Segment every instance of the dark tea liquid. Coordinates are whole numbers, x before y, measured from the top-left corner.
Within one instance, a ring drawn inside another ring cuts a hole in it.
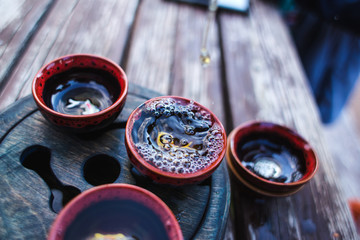
[[[298,181],[303,177],[305,170],[305,161],[300,149],[297,149],[289,144],[287,140],[279,136],[262,134],[248,136],[238,144],[237,153],[241,162],[248,170],[265,179],[276,182],[287,183]]]
[[[120,87],[116,78],[106,71],[105,70],[88,68],[74,68],[67,71],[54,75],[47,80],[45,84],[43,97],[46,105],[52,109],[58,112],[73,115],[84,115],[98,112],[112,105],[120,94]]]
[[[211,114],[192,103],[181,100],[168,98],[154,101],[142,106],[142,112],[140,118],[134,124],[132,132],[132,137],[138,152],[151,164],[163,171],[184,174],[196,172],[209,165],[216,160],[224,147],[224,140],[220,126],[212,120]]]
[[[103,235],[110,235],[122,234],[130,239],[143,240],[150,240],[154,239],[165,240],[169,239],[167,236],[167,232],[160,219],[153,211],[142,205],[133,201],[127,200],[108,200],[93,205],[86,209],[78,215],[70,225],[65,234],[64,240],[71,240],[75,239],[82,240],[93,239],[96,233],[99,233]]]

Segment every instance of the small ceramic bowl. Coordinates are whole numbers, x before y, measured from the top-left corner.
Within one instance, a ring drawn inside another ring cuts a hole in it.
[[[174,96],[164,96],[151,99],[147,101],[135,109],[131,114],[127,122],[125,136],[125,143],[129,157],[132,163],[140,173],[151,178],[155,182],[163,184],[176,185],[193,184],[198,183],[209,177],[216,169],[221,162],[225,154],[226,148],[226,133],[221,123],[218,119],[210,110],[191,100],[185,98]]]
[[[41,68],[34,78],[32,85],[32,93],[35,101],[40,111],[44,117],[56,126],[69,131],[80,133],[92,132],[98,130],[107,126],[115,120],[124,106],[128,90],[128,81],[124,71],[114,62],[103,57],[87,54],[75,54],[61,57],[52,61]]]
[[[230,133],[228,140],[228,144],[226,156],[228,168],[235,178],[249,189],[258,194],[277,197],[290,195],[300,190],[314,175],[318,167],[318,159],[310,144],[294,131],[286,127],[268,122],[264,122],[252,121],[239,126]]]
[[[106,239],[115,239],[116,236],[128,237],[131,239],[164,239],[179,240],[183,239],[182,232],[176,218],[168,207],[162,200],[152,193],[147,190],[133,185],[125,184],[109,184],[92,188],[80,194],[65,206],[65,207],[59,214],[52,225],[48,236],[48,240],[76,239],[104,239],[101,237],[109,237]]]

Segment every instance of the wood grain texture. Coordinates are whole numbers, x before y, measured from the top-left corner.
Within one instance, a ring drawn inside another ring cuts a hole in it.
[[[141,4],[132,37],[128,60],[126,66],[126,71],[130,81],[157,91],[163,94],[171,94],[183,96],[195,100],[216,112],[220,119],[224,120],[222,108],[223,102],[221,79],[221,73],[220,52],[218,38],[218,32],[214,22],[211,28],[208,44],[212,59],[211,65],[207,68],[203,68],[200,63],[200,58],[201,40],[207,18],[207,13],[206,8],[198,7],[191,5],[168,2],[160,0],[143,0]]]
[[[275,199],[267,198],[259,198],[252,196],[244,197],[241,191],[234,190],[234,206],[236,218],[235,229],[239,223],[242,227],[237,233],[238,238],[252,239],[356,239],[356,232],[348,208],[336,182],[336,175],[331,157],[322,140],[322,132],[316,107],[293,47],[289,36],[280,15],[271,4],[261,1],[253,1],[249,17],[232,14],[220,14],[220,21],[227,80],[234,125],[253,119],[270,121],[293,128],[311,143],[318,155],[320,163],[320,167],[314,179],[299,192],[291,197]],[[309,225],[314,230],[309,230]]]
[[[24,149],[40,145],[51,150],[51,168],[58,180],[64,185],[74,186],[83,192],[93,186],[83,178],[83,167],[86,160],[98,154],[103,154],[113,157],[120,163],[121,171],[115,182],[139,185],[155,193],[171,208],[179,222],[184,235],[185,239],[219,239],[223,236],[225,223],[221,223],[217,214],[222,212],[221,217],[226,219],[229,205],[229,181],[225,166],[220,167],[209,179],[200,184],[181,187],[173,187],[156,184],[144,177],[134,174],[123,143],[125,123],[133,109],[155,94],[137,86],[131,85],[130,90],[135,92],[129,94],[127,102],[117,121],[100,134],[84,137],[62,132],[50,125],[40,114],[31,98],[26,99],[18,103],[0,116],[0,122],[4,123],[12,117],[15,121],[16,126],[6,125],[7,132],[1,136],[0,149],[0,209],[0,239],[45,239],[51,224],[56,216],[49,206],[49,199],[50,193],[47,184],[33,171],[22,166],[20,159]],[[145,99],[141,97],[149,95]]]
[[[223,97],[222,93],[220,52],[218,38],[218,32],[214,22],[209,37],[209,48],[211,53],[212,61],[208,68],[202,68],[200,60],[201,39],[207,18],[206,8],[196,7],[191,5],[175,3],[158,0],[145,0],[141,2],[135,25],[129,52],[129,57],[126,66],[126,71],[130,82],[134,82],[140,85],[145,86],[160,92],[165,95],[176,95],[186,97],[194,100],[207,107],[212,111],[224,122],[225,118],[223,107]],[[194,239],[220,239],[224,237],[222,230],[215,234],[208,231],[212,224],[219,224],[219,229],[225,229],[228,214],[229,202],[214,202],[214,205],[225,204],[225,211],[217,209],[210,209],[205,217],[208,223]],[[227,194],[230,200],[229,186],[218,184],[211,193],[214,197],[219,194]],[[220,166],[227,172],[225,162]]]
[[[359,106],[360,102],[360,76],[359,76],[356,83],[351,95],[350,94],[349,100],[346,107],[347,111],[348,111],[355,123],[354,127],[356,130],[358,135],[360,136],[360,110]]]
[[[8,79],[7,78],[21,56],[23,51],[25,50],[34,34],[41,24],[45,17],[47,12],[53,3],[53,0],[31,0],[27,1],[23,0],[2,0],[0,3],[0,17],[1,15],[0,27],[0,86],[4,85]]]
[[[81,162],[92,154],[103,152],[114,157],[123,164],[121,174],[116,181],[138,184],[150,188],[168,203],[174,211],[182,226],[199,226],[193,223],[201,221],[199,229],[191,228],[185,232],[187,239],[221,239],[228,211],[230,190],[224,163],[214,174],[210,181],[190,189],[181,190],[174,195],[164,194],[161,187],[149,184],[133,176],[127,177],[131,169],[126,162],[126,154],[117,154],[124,150],[119,140],[123,134],[121,128],[132,110],[145,99],[159,95],[178,95],[193,99],[212,110],[224,124],[228,132],[241,123],[253,119],[270,121],[292,127],[311,143],[319,156],[320,168],[314,179],[294,196],[276,199],[253,196],[233,180],[232,184],[234,229],[238,239],[356,239],[356,233],[343,195],[337,181],[338,176],[329,149],[325,147],[323,131],[314,102],[285,25],[275,7],[264,1],[252,0],[249,16],[223,11],[218,12],[218,24],[212,25],[209,37],[209,47],[212,58],[212,64],[204,70],[200,65],[199,54],[202,34],[206,18],[206,9],[196,6],[160,0],[137,0],[133,1],[117,0],[63,0],[45,1],[1,0],[0,5],[4,3],[20,6],[22,10],[9,15],[2,14],[0,37],[1,62],[5,57],[10,60],[3,63],[7,84],[0,85],[0,110],[29,93],[31,80],[41,66],[53,59],[65,54],[82,52],[102,55],[124,65],[130,84],[131,100],[111,129],[98,138],[88,140],[56,132],[39,115],[31,98],[21,100],[0,117],[0,131],[0,174],[5,177],[0,177],[0,239],[22,233],[24,228],[38,227],[39,231],[23,233],[30,238],[45,238],[49,226],[56,215],[46,211],[49,193],[47,187],[37,175],[19,164],[19,156],[25,147],[34,144],[41,144],[52,149],[52,163],[56,176],[66,184],[74,184],[81,175]],[[197,199],[195,209],[204,209],[204,202],[200,201],[205,194],[208,200],[207,204],[215,206],[205,209],[206,214],[193,214],[193,209],[180,207],[184,198]],[[62,151],[58,143],[67,140],[72,146]],[[83,180],[76,186],[82,190],[92,186]],[[23,194],[18,190],[24,187],[37,194]],[[339,152],[350,145],[345,142],[337,145]],[[84,148],[86,152],[74,160],[79,148]],[[98,151],[97,146],[107,144],[108,140],[113,143]],[[343,160],[344,155],[338,155],[335,159]],[[40,130],[33,124],[44,126]],[[140,86],[151,88],[145,91]],[[354,160],[358,154],[353,152]],[[16,144],[10,144],[16,138]]]
[[[30,94],[31,90],[31,82],[37,71],[45,64],[58,57],[69,54],[78,53],[84,53],[97,54],[111,59],[116,62],[120,62],[134,18],[137,7],[138,1],[114,0],[105,1],[95,0],[62,0],[56,2],[48,16],[46,21],[38,31],[33,38],[31,44],[23,55],[19,63],[11,74],[7,85],[1,89],[0,98],[0,110],[6,106],[20,98]]]
[[[347,104],[337,120],[331,124],[324,126],[325,131],[324,135],[330,151],[335,161],[336,172],[338,173],[341,189],[347,199],[356,198],[360,199],[360,185],[356,183],[359,181],[360,173],[359,171],[360,167],[360,163],[358,160],[360,157],[360,111],[359,107],[360,101],[360,78],[359,78]]]
[[[360,183],[358,185],[360,173],[359,171],[360,167],[360,137],[357,130],[359,126],[352,113],[347,107],[341,114],[336,122],[325,127],[324,135],[325,141],[329,147],[329,150],[334,160],[337,176],[342,176],[338,178],[341,187],[341,191],[344,195],[346,199],[355,198],[360,199]]]
[[[129,81],[140,85],[157,91],[162,94],[168,94],[171,83],[171,69],[174,59],[174,52],[176,37],[176,23],[178,12],[177,5],[166,2],[162,0],[143,0],[140,5],[132,36],[129,54],[126,64],[126,71]]]
[[[220,120],[224,125],[225,121],[223,88],[221,74],[221,52],[220,54],[218,31],[216,23],[212,23],[208,38],[208,46],[211,57],[211,62],[209,66],[205,68],[201,66],[200,57],[200,53],[202,37],[207,18],[207,13],[206,8],[198,8],[191,5],[184,4],[180,4],[176,27],[176,37],[174,57],[171,72],[171,85],[169,90],[169,94],[183,96],[192,99],[209,108]],[[208,231],[206,229],[211,227],[211,223],[215,224],[218,223],[220,228],[224,229],[227,221],[226,217],[229,213],[217,210],[219,209],[211,209],[206,217],[210,220],[207,225],[201,230],[204,234]],[[224,194],[228,195],[228,199],[230,199],[230,191],[228,186],[223,186],[219,181],[211,193],[215,196]],[[219,231],[218,235],[207,235],[206,239],[222,239],[226,236],[220,234],[224,231]],[[232,239],[232,232],[228,231],[226,237]],[[225,162],[220,166],[226,168]],[[220,202],[214,203],[215,206],[221,204]],[[202,239],[200,236],[193,239]],[[215,197],[214,200],[221,200]],[[231,202],[226,203],[221,203],[227,205]]]
[[[206,68],[202,67],[200,60],[200,52],[202,41],[202,37],[204,29],[207,23],[207,12],[206,8],[196,7],[192,5],[183,4],[179,6],[179,12],[176,27],[176,38],[174,59],[171,71],[171,79],[172,85],[170,89],[171,94],[183,96],[194,100],[207,107],[214,112],[221,122],[225,123],[224,103],[223,100],[221,68],[221,54],[219,46],[219,37],[216,22],[211,23],[207,46],[209,50],[211,58],[211,63]]]

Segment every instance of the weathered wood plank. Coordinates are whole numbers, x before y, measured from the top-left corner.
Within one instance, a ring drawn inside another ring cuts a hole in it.
[[[192,5],[182,4],[180,8],[176,26],[176,39],[174,60],[172,66],[171,77],[172,85],[170,91],[171,94],[184,96],[195,100],[211,109],[219,118],[225,124],[225,119],[223,97],[221,63],[221,55],[219,45],[219,37],[216,22],[212,22],[208,38],[208,47],[211,58],[211,63],[205,68],[201,66],[200,57],[200,52],[202,41],[202,37],[204,29],[207,23],[207,12],[206,8],[200,8]]]
[[[126,69],[129,81],[158,91],[165,95],[178,95],[192,99],[209,108],[224,122],[223,100],[221,78],[221,58],[218,39],[218,31],[214,22],[209,37],[209,46],[212,58],[212,62],[208,68],[202,68],[200,60],[201,39],[207,18],[207,9],[190,5],[169,2],[158,0],[142,0],[133,34]],[[230,197],[230,192],[224,192],[228,188],[218,184],[216,190],[211,193],[210,201],[215,201],[218,209],[210,209],[204,220],[208,224],[203,224],[194,239],[222,239],[228,214],[229,202],[216,203],[216,194],[226,194]],[[219,229],[209,230],[213,224],[219,224]],[[226,170],[224,163],[219,170]]]
[[[136,12],[138,1],[114,0],[105,1],[95,0],[90,1],[84,0],[62,0],[55,3],[46,21],[33,38],[31,44],[10,76],[8,83],[2,90],[0,97],[0,109],[20,98],[31,93],[31,82],[37,71],[46,63],[60,56],[75,53],[85,53],[98,54],[102,56],[107,57],[117,62],[120,62]]]
[[[126,71],[129,81],[157,91],[162,94],[168,94],[171,82],[171,67],[173,62],[176,37],[176,29],[178,10],[177,5],[157,0],[143,0],[139,9],[138,16],[136,20],[130,48],[129,52],[129,56],[126,63]]]
[[[28,96],[19,100],[19,105],[20,103],[22,107],[21,111],[11,106],[15,105],[15,103],[9,106],[8,114],[0,119],[0,126],[2,126],[0,129],[0,136],[2,136],[0,139],[0,143],[2,142],[3,138],[5,138],[9,130],[8,126],[14,126],[14,127],[21,122],[21,119],[25,119],[28,114],[32,114],[32,112],[36,110],[33,109],[34,102],[32,96]],[[31,100],[28,99],[30,98]]]
[[[318,155],[320,162],[320,168],[313,180],[300,191],[291,197],[274,199],[265,198],[263,199],[250,196],[245,197],[241,192],[233,191],[236,204],[235,211],[237,224],[241,223],[242,227],[237,233],[238,237],[252,239],[256,238],[277,239],[356,239],[356,234],[349,210],[336,182],[337,177],[333,168],[332,160],[322,140],[322,133],[318,115],[314,101],[310,94],[308,86],[285,26],[280,15],[272,5],[262,1],[253,1],[249,17],[232,14],[220,14],[221,34],[223,41],[224,56],[233,120],[235,126],[245,121],[254,119],[270,121],[288,126],[295,129],[311,143]],[[311,224],[312,230],[306,227]],[[258,209],[253,211],[249,209]]]
[[[30,1],[22,0],[2,0],[0,3],[0,15],[1,17],[0,26],[0,88],[4,85],[10,72],[21,56],[22,53],[26,48],[33,35],[41,24],[45,17],[47,12],[53,3],[53,0],[28,0]]]
[[[351,110],[347,108],[340,115],[338,120],[331,125],[325,127],[324,135],[326,140],[325,141],[329,147],[329,150],[334,160],[337,175],[339,176],[338,180],[341,187],[341,191],[344,195],[346,199],[355,198],[360,198],[360,184],[356,184],[360,181],[360,171],[359,173],[360,165],[360,137],[357,128],[357,121],[353,119],[353,116]]]
[[[211,57],[211,62],[209,66],[205,68],[201,66],[200,55],[202,36],[207,20],[207,12],[206,8],[199,8],[189,5],[184,4],[179,6],[179,12],[177,22],[175,50],[171,74],[172,85],[170,90],[170,94],[183,96],[194,100],[209,108],[219,118],[221,122],[225,123],[225,114],[224,109],[221,70],[221,56],[220,51],[217,24],[212,23],[210,32],[208,38],[208,46]],[[229,203],[224,203],[216,202],[213,206],[221,206],[216,209],[210,209],[206,217],[208,225],[204,224],[199,233],[194,239],[201,239],[200,235],[206,239],[223,239],[223,230],[218,231],[217,234],[213,234],[207,233],[212,224],[218,224],[220,229],[224,229],[227,221]],[[211,199],[220,200],[214,196],[218,194],[224,194],[229,188],[218,183]],[[226,237],[231,239],[233,232],[226,232]],[[226,168],[225,162],[223,162],[221,168]],[[230,191],[226,193],[230,197]]]
[[[360,78],[359,78],[347,104],[339,117],[335,122],[324,127],[324,135],[330,151],[335,161],[336,170],[338,174],[341,185],[341,189],[347,199],[352,198],[360,198],[360,185],[356,183],[360,181],[360,163],[358,160],[360,157],[360,110],[359,106],[360,100]]]
[[[209,47],[212,57],[211,65],[207,68],[203,68],[200,63],[200,54],[202,33],[206,24],[207,14],[206,8],[203,8],[185,4],[166,2],[159,0],[144,0],[141,5],[132,38],[126,69],[129,81],[158,91],[163,94],[171,94],[178,95],[190,98],[206,106],[215,112],[222,121],[224,120],[223,111],[223,100],[221,78],[221,58],[218,39],[218,31],[214,23],[209,38]]]
[[[360,101],[360,75],[350,97],[349,101],[346,107],[346,108],[354,121],[354,126],[356,130],[358,135],[360,136],[360,107],[359,109]]]

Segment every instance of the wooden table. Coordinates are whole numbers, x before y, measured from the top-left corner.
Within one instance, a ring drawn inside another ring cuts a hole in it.
[[[199,184],[189,186],[175,187],[157,184],[141,175],[133,168],[127,155],[124,143],[126,122],[132,110],[145,101],[159,95],[139,86],[131,85],[125,106],[120,115],[112,125],[99,133],[88,135],[77,135],[60,131],[47,122],[37,109],[36,105],[31,96],[24,98],[13,107],[0,116],[0,121],[3,127],[0,132],[0,195],[0,218],[2,225],[0,232],[0,239],[11,239],[17,237],[23,239],[45,239],[53,221],[64,205],[74,197],[89,188],[103,184],[120,183],[134,184],[155,193],[169,206],[179,223],[185,239],[223,239],[228,216],[230,201],[230,183],[225,162],[217,169],[211,177]]]
[[[30,86],[33,77],[41,66],[59,56],[72,53],[89,53],[102,55],[119,63],[125,70],[130,82],[166,95],[178,95],[194,99],[212,110],[224,124],[228,132],[241,123],[250,120],[267,120],[293,128],[309,141],[316,151],[320,162],[320,167],[314,179],[295,195],[284,198],[257,198],[244,194],[232,181],[232,229],[237,239],[356,239],[356,233],[347,204],[336,181],[337,176],[329,153],[324,145],[318,113],[308,85],[288,32],[276,7],[266,1],[252,0],[249,16],[233,12],[220,11],[209,35],[209,46],[212,58],[211,65],[205,69],[200,66],[199,53],[202,32],[206,22],[206,9],[201,7],[158,0],[93,0],[0,0],[0,13],[2,17],[0,24],[0,108],[5,109],[13,102],[30,94]],[[7,222],[0,218],[0,229],[8,229],[12,225]],[[0,216],[7,206],[1,205]],[[3,121],[0,129],[5,129]]]

